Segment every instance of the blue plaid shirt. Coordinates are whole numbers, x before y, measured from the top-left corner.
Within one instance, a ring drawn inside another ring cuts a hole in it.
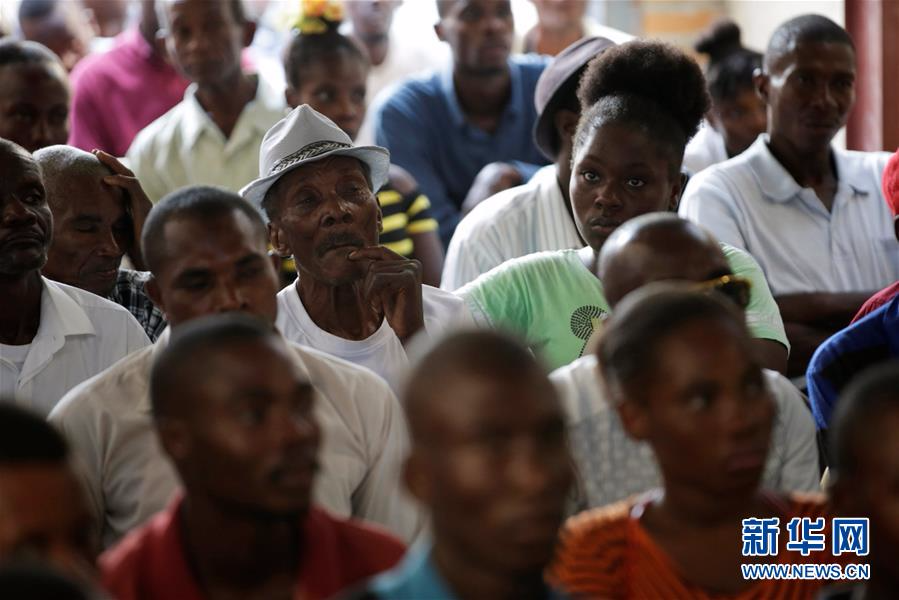
[[[135,318],[145,331],[151,341],[155,342],[167,325],[164,314],[153,303],[147,294],[145,288],[147,282],[151,276],[150,272],[138,271],[121,268],[115,285],[108,299],[126,308]]]

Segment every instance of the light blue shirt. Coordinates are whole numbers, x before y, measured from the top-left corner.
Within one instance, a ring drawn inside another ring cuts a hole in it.
[[[431,559],[431,543],[419,542],[409,550],[402,561],[394,568],[373,578],[366,587],[366,591],[385,600],[459,600],[437,570]],[[547,600],[563,600],[568,597],[551,588],[547,588]]]
[[[486,164],[498,161],[512,163],[527,181],[546,160],[534,144],[532,130],[537,115],[534,103],[534,93],[537,81],[548,61],[544,56],[516,56],[509,60],[511,83],[510,96],[495,131],[489,133],[468,122],[456,95],[451,68],[409,79],[384,95],[373,113],[376,143],[390,150],[392,162],[408,170],[430,201],[433,215],[438,221],[444,245],[448,243],[460,218],[460,208],[475,177]]]
[[[896,241],[892,216],[882,195],[880,181],[889,154],[881,152],[860,152],[831,149],[839,182],[831,212],[827,211],[812,188],[802,188],[769,151],[766,135],[762,135],[741,155],[702,171],[690,180],[680,205],[680,214],[706,228],[720,241],[747,251],[759,262],[774,295],[811,292],[852,292],[877,290],[899,279],[899,245]]]

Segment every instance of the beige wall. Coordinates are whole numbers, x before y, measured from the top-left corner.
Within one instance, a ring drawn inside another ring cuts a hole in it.
[[[771,34],[778,25],[791,18],[806,13],[815,13],[823,15],[844,26],[844,0],[723,0],[724,8],[728,15],[740,25],[743,33],[743,42],[748,47],[763,51]]]

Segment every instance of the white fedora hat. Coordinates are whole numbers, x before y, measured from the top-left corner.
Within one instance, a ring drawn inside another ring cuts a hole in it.
[[[256,207],[267,221],[267,216],[262,208],[262,202],[267,192],[281,176],[298,167],[330,156],[341,155],[354,157],[367,165],[373,192],[378,191],[387,181],[390,162],[388,149],[376,146],[354,146],[348,135],[326,117],[305,104],[298,107],[268,130],[263,139],[260,150],[259,167],[259,177],[241,189],[240,195]]]

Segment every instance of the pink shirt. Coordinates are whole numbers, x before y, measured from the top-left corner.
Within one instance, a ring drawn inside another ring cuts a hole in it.
[[[89,56],[79,62],[71,75],[73,90],[69,144],[89,151],[97,147],[117,157],[124,156],[137,133],[182,100],[189,81],[184,78],[157,53],[135,27],[118,36],[115,47],[108,52]]]

